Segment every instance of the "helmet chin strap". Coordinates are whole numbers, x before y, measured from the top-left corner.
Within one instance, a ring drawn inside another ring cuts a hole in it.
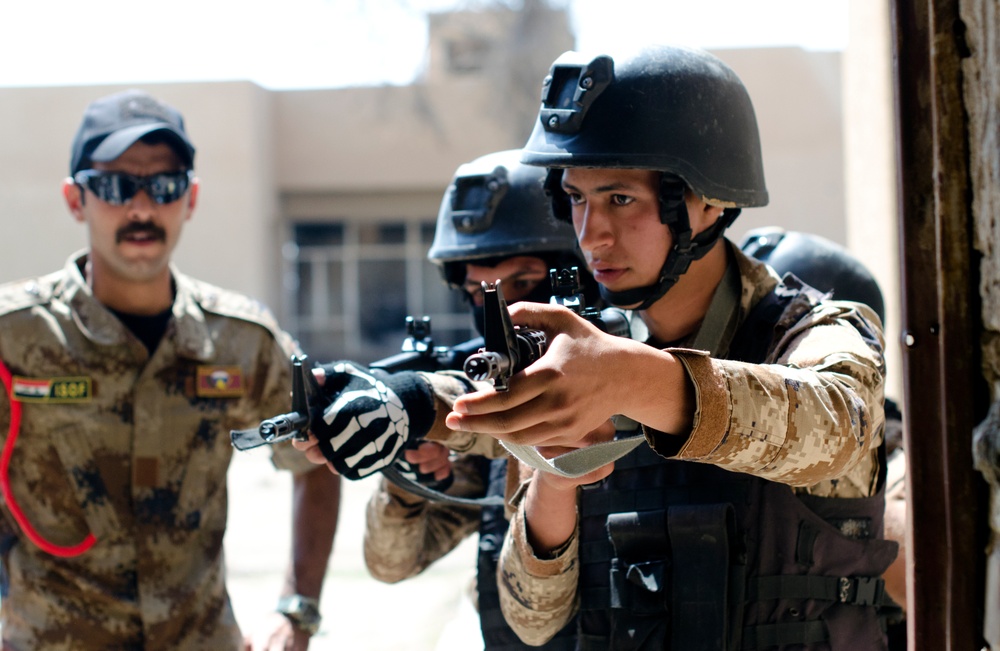
[[[639,311],[646,310],[667,293],[687,270],[692,262],[705,256],[741,212],[741,208],[726,208],[715,223],[697,236],[693,236],[685,201],[686,184],[680,177],[665,172],[660,175],[659,201],[660,205],[660,220],[670,230],[674,244],[667,256],[655,284],[621,291],[613,291],[600,284],[599,292],[603,300],[610,305]],[[550,197],[552,211],[557,220],[571,222],[571,211],[567,196],[561,189],[562,169],[553,168],[548,171],[544,183],[546,194]]]
[[[661,269],[657,282],[650,285],[619,291],[609,290],[602,285],[599,290],[602,298],[611,305],[624,308],[638,304],[633,310],[640,311],[648,309],[671,289],[688,269],[693,261],[700,259],[709,252],[740,213],[740,208],[726,208],[714,224],[696,237],[692,237],[692,230],[685,205],[683,201],[671,208],[665,206],[661,213],[661,220],[670,229],[674,243]],[[666,214],[669,210],[673,215]]]

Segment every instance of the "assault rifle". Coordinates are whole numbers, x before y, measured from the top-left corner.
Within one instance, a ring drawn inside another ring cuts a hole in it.
[[[469,360],[476,356],[495,362],[503,371],[495,374],[491,369],[483,379],[500,379],[505,391],[510,376],[520,371],[545,352],[546,342],[544,332],[513,327],[498,281],[486,295],[485,329],[488,337],[493,333],[493,339],[477,338],[450,348],[435,346],[431,336],[429,318],[425,317],[419,321],[407,317],[407,335],[400,353],[368,365],[372,369],[380,369],[390,373],[408,370],[416,371],[465,370],[470,379],[480,379],[469,374]],[[245,450],[290,439],[306,440],[311,423],[322,416],[323,407],[314,403],[321,390],[311,371],[305,368],[305,355],[292,357],[293,411],[263,420],[256,429],[231,431],[232,445],[239,450]],[[612,308],[600,310],[586,307],[577,267],[566,270],[549,270],[553,292],[551,302],[567,306],[605,331],[628,337],[629,327],[623,311]],[[416,482],[400,474],[398,470],[390,466],[380,472],[401,487],[424,497],[466,505],[503,505],[502,498],[458,498],[442,493],[452,481],[451,477],[437,483],[431,477],[419,477]]]
[[[289,439],[306,440],[312,419],[321,417],[322,408],[316,407],[315,401],[321,389],[312,372],[305,367],[306,356],[292,356],[292,411],[263,420],[256,428],[231,431],[232,444],[238,450],[247,450],[267,444],[275,444]],[[431,334],[430,318],[425,316],[419,322],[409,315],[406,320],[407,336],[402,345],[401,352],[370,364],[369,369],[379,369],[389,373],[404,371],[419,371],[460,370],[465,359],[483,346],[483,338],[476,338],[453,347],[435,346]]]
[[[313,374],[305,367],[306,355],[292,357],[292,411],[263,420],[256,428],[230,431],[232,444],[237,450],[248,450],[267,444],[275,444],[289,439],[306,440],[311,424],[322,417],[323,406],[315,404],[321,389]],[[479,337],[453,347],[435,346],[431,334],[430,318],[425,316],[419,322],[409,315],[406,320],[407,335],[400,353],[372,363],[368,368],[382,370],[386,372],[460,370],[466,358],[483,346],[483,339]],[[406,477],[394,468],[388,467],[382,470],[383,474],[395,483],[410,491],[432,499],[446,500],[463,504],[476,502],[442,494],[453,482],[453,475],[441,480],[417,473],[417,483]],[[416,447],[420,441],[412,441],[407,447]]]
[[[484,346],[465,360],[463,369],[470,380],[481,381],[492,380],[494,387],[497,391],[508,391],[510,377],[523,370],[544,354],[547,349],[547,338],[542,330],[513,326],[499,280],[495,283],[482,282],[484,298]],[[567,269],[550,269],[550,279],[553,295],[549,302],[567,307],[605,332],[618,336],[630,337],[630,325],[623,310],[616,308],[597,309],[586,305],[578,268],[574,266]]]
[[[544,331],[513,325],[498,281],[493,285],[483,283],[486,320],[484,324],[485,347],[465,361],[464,370],[470,379],[479,381],[492,380],[496,391],[508,391],[510,378],[527,367],[546,352],[548,343]],[[526,465],[568,477],[579,477],[626,454],[645,440],[641,433],[613,440],[600,446],[577,449],[550,459],[545,458],[532,446],[504,441],[504,447]],[[599,309],[586,306],[577,267],[560,270],[549,270],[553,293],[551,303],[567,307],[608,334],[625,337],[631,337],[630,325],[625,312],[618,308]],[[636,422],[622,415],[615,415],[611,418],[617,432],[635,432],[639,426]]]
[[[430,317],[425,316],[418,322],[411,315],[406,318],[407,336],[402,345],[400,353],[369,364],[369,369],[380,369],[390,373],[409,370],[432,372],[443,370],[461,370],[467,357],[476,352],[483,346],[483,337],[477,337],[463,343],[450,347],[433,345]]]

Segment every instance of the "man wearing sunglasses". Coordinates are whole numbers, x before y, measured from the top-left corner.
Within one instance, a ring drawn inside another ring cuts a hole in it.
[[[339,478],[309,464],[289,446],[272,446],[274,465],[293,472],[293,555],[279,609],[259,645],[241,636],[226,589],[223,547],[227,511],[226,475],[232,452],[228,432],[290,409],[290,357],[298,348],[259,302],[183,275],[171,263],[171,256],[197,204],[199,184],[193,173],[194,150],[179,112],[143,92],[129,91],[98,99],[87,108],[71,149],[70,173],[61,190],[72,217],[86,228],[89,244],[57,273],[0,287],[0,370],[6,390],[0,397],[0,435],[5,434],[0,480],[5,508],[0,526],[3,572],[2,645],[4,649],[306,649],[319,624],[318,600],[337,521]]]

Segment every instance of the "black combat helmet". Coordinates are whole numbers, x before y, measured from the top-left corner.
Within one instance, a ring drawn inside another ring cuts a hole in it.
[[[571,264],[584,267],[573,228],[567,223],[555,220],[550,213],[548,200],[542,187],[546,170],[520,164],[520,150],[509,150],[485,155],[459,167],[444,195],[439,212],[433,243],[428,253],[428,259],[439,267],[446,283],[453,287],[460,287],[465,279],[465,263],[473,262],[493,267],[504,258],[521,255],[539,256],[552,268]]]
[[[872,274],[863,263],[842,246],[818,235],[786,230],[778,227],[764,227],[749,231],[739,246],[745,253],[765,262],[781,275],[792,273],[806,283],[822,292],[831,292],[834,299],[852,301],[866,304],[874,310],[884,325],[885,314],[883,297],[877,282]]]
[[[540,117],[523,151],[522,162],[554,169],[546,185],[553,197],[553,207],[557,217],[569,219],[569,206],[559,186],[562,167],[646,169],[661,171],[661,220],[670,228],[674,242],[656,284],[615,293],[602,288],[602,294],[610,303],[623,306],[639,303],[638,309],[646,309],[667,292],[693,261],[707,253],[743,208],[767,205],[768,200],[755,113],[745,86],[732,70],[717,58],[701,50],[655,45],[629,55],[588,57],[576,52],[567,52],[555,61],[543,84]],[[716,224],[694,238],[683,201],[686,187],[710,204],[726,208]]]

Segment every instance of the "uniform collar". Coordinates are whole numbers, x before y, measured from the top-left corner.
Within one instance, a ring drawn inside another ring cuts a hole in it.
[[[727,267],[722,279],[714,294],[706,319],[715,319],[722,323],[713,322],[709,328],[704,323],[694,332],[680,340],[672,342],[662,342],[650,339],[646,342],[659,348],[674,347],[708,350],[714,354],[722,354],[728,349],[736,332],[751,310],[763,297],[773,291],[780,280],[776,273],[764,263],[748,256],[729,240],[725,238],[724,243],[727,249]]]
[[[125,327],[94,295],[83,274],[88,255],[87,251],[79,251],[70,256],[65,265],[63,279],[56,290],[70,307],[73,320],[86,337],[97,344],[109,346],[126,345],[131,339]],[[170,268],[175,288],[175,296],[172,308],[172,327],[168,326],[164,338],[172,341],[178,356],[204,362],[213,359],[215,348],[201,306],[203,302],[212,303],[213,297],[202,297],[194,283],[171,264]]]
[[[210,361],[215,356],[215,346],[206,322],[206,316],[201,306],[211,308],[217,299],[214,295],[207,295],[187,276],[181,273],[171,264],[171,272],[174,279],[176,291],[173,310],[175,328],[172,334],[178,355],[202,362]]]

